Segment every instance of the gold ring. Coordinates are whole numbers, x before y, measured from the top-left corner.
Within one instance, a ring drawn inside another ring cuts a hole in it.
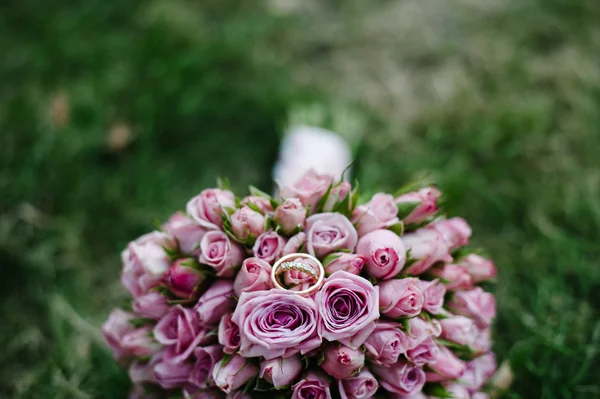
[[[271,273],[271,281],[276,288],[283,290],[288,290],[282,286],[278,278],[279,275],[287,271],[294,270],[302,272],[312,277],[315,282],[315,284],[304,290],[292,292],[301,295],[309,295],[320,288],[323,283],[325,275],[324,269],[320,261],[316,258],[308,254],[300,253],[293,253],[282,257],[273,266]],[[310,262],[302,261],[303,258]],[[317,270],[316,268],[312,265],[317,265]]]

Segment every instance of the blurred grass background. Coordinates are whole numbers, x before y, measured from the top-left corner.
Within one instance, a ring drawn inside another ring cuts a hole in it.
[[[593,0],[518,0],[324,1],[272,0],[267,2],[162,0],[101,1],[33,0],[3,4],[0,14],[0,259],[1,265],[0,398],[120,398],[126,395],[129,383],[104,346],[98,328],[112,308],[127,300],[119,282],[119,253],[128,241],[146,232],[219,176],[228,176],[237,191],[251,184],[270,190],[270,172],[284,126],[288,120],[318,123],[360,139],[356,174],[365,190],[393,190],[423,170],[432,172],[443,191],[449,212],[466,217],[474,226],[474,244],[485,247],[500,269],[495,352],[511,363],[516,379],[506,398],[600,398],[600,253],[597,236],[600,224],[600,4]]]

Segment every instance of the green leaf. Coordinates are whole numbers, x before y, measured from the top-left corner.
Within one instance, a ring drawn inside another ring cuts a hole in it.
[[[426,174],[412,182],[410,182],[401,187],[394,193],[394,197],[400,196],[404,194],[414,192],[426,187],[430,187],[430,186],[434,185],[434,180],[431,174]]]
[[[349,195],[351,203],[350,204],[350,211],[353,211],[355,207],[356,207],[358,203],[359,193],[359,183],[356,179],[352,190]]]
[[[148,318],[135,318],[131,320],[129,320],[129,323],[136,328],[138,328],[146,325],[155,324],[155,320]]]
[[[398,236],[402,236],[404,231],[404,224],[403,222],[399,222],[387,228],[397,234]]]
[[[421,202],[407,202],[405,203],[397,203],[396,205],[398,210],[397,215],[400,220],[402,220],[409,216],[416,207],[420,205]]]
[[[449,399],[455,397],[447,391],[441,384],[437,383],[428,383],[423,387],[423,392],[428,396],[432,396],[436,398],[445,399]]]
[[[249,191],[251,195],[263,197],[269,199],[273,198],[270,195],[263,191],[252,185],[249,186]]]
[[[321,212],[330,195],[331,191],[332,187],[333,189],[333,184],[334,183],[330,184],[327,190],[321,199],[319,200],[314,213],[318,213]]]
[[[408,318],[406,319],[399,320],[407,334],[410,335],[411,333],[411,328],[410,323]]]

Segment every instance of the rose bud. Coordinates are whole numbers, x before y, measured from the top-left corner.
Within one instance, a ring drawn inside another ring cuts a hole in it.
[[[352,349],[338,343],[331,342],[324,348],[324,360],[320,365],[321,368],[331,376],[338,380],[350,377],[352,375],[358,370],[364,366],[365,356],[363,352],[360,349],[356,350]]]
[[[151,362],[142,362],[136,360],[129,365],[128,372],[131,381],[135,384],[141,384],[146,382],[155,383],[153,370],[154,364]]]
[[[169,218],[169,219],[163,226],[163,230],[176,239],[180,251],[185,254],[198,256],[200,253],[200,243],[207,230],[192,219],[180,212],[177,212]]]
[[[398,235],[388,230],[375,230],[363,236],[359,241],[356,250],[357,254],[364,256],[367,260],[366,270],[369,275],[378,279],[390,279],[397,275],[403,268],[406,260],[406,250],[402,241]]]
[[[144,357],[149,356],[157,352],[161,349],[161,345],[152,338],[152,326],[143,326],[123,336],[122,341],[122,346],[126,353],[136,357]]]
[[[372,369],[373,373],[378,376],[380,385],[389,392],[405,395],[411,395],[415,393],[420,392],[424,385],[426,380],[425,374],[421,368],[417,368],[400,359],[397,363],[390,366],[385,366],[374,365]]]
[[[187,203],[186,210],[189,215],[199,224],[203,227],[209,230],[220,230],[223,224],[223,216],[226,212],[226,208],[235,208],[234,194],[230,191],[217,189],[205,189],[197,196],[193,198]]]
[[[419,280],[415,278],[404,278],[402,279],[395,279],[383,281],[379,286],[380,291],[379,306],[381,313],[391,318],[408,317],[413,317],[418,315],[422,309],[424,298]]]
[[[201,254],[199,258],[200,262],[214,268],[218,277],[233,277],[235,273],[235,268],[241,264],[245,256],[243,248],[237,244],[232,242],[225,232],[219,231],[209,231],[203,238],[201,242]]]
[[[326,275],[330,275],[339,270],[345,271],[354,274],[359,275],[367,262],[367,258],[361,255],[344,253],[334,254],[335,258],[329,263],[325,265],[325,269]]]
[[[250,360],[236,354],[231,357],[227,362],[222,362],[214,367],[212,375],[215,383],[223,392],[230,393],[237,390],[258,374],[259,368]]]
[[[259,376],[274,386],[276,389],[280,389],[288,387],[295,381],[302,371],[303,367],[301,359],[298,355],[286,358],[277,358],[263,361],[260,366],[260,372]]]
[[[123,337],[129,333],[135,331],[135,327],[130,322],[137,317],[135,315],[124,311],[120,309],[114,309],[111,313],[107,321],[102,325],[102,332],[104,337],[111,349],[114,357],[118,361],[128,355],[127,351],[123,346]]]
[[[379,387],[377,380],[368,370],[364,369],[356,376],[337,381],[341,399],[365,399],[372,398],[375,394]]]
[[[170,267],[165,276],[164,281],[166,286],[172,294],[179,298],[186,299],[192,299],[197,297],[200,293],[206,278],[205,274],[199,269],[199,266],[195,260],[186,258],[179,259]]]
[[[406,224],[417,224],[425,221],[434,215],[438,210],[437,201],[442,193],[434,187],[427,187],[417,191],[404,194],[396,198],[395,201],[400,209],[403,205],[414,206],[414,207],[409,214],[403,217],[403,222]]]
[[[437,262],[452,262],[452,257],[449,252],[449,247],[441,234],[437,230],[431,229],[420,229],[412,233],[404,234],[402,238],[403,243],[410,254],[410,258],[415,261],[405,270],[405,274],[416,275],[422,274]]]
[[[426,339],[426,340],[416,347],[407,351],[406,358],[410,361],[415,365],[421,367],[427,364],[432,364],[437,361],[437,357],[439,353],[439,349],[431,337]]]
[[[466,369],[459,382],[464,385],[471,392],[479,391],[484,384],[496,371],[496,361],[493,353],[489,353],[479,357],[467,363]]]
[[[394,364],[398,361],[399,355],[406,352],[408,343],[408,339],[405,333],[399,328],[398,324],[379,320],[377,320],[375,329],[367,339],[364,344],[366,351],[366,357],[375,364],[384,365]]]
[[[281,194],[282,198],[289,198],[293,197],[298,198],[304,207],[310,207],[310,212],[315,212],[317,204],[327,191],[333,180],[333,177],[329,175],[319,175],[314,170],[310,169],[299,179],[294,184],[283,187]]]
[[[384,229],[400,222],[397,216],[398,209],[394,201],[393,195],[378,193],[373,196],[371,200],[367,203],[356,207],[353,213],[352,218],[353,223],[357,225],[358,235],[361,237],[370,232],[375,230]]]
[[[323,374],[313,371],[309,371],[304,379],[297,382],[293,387],[291,399],[331,399],[330,386],[329,379]]]
[[[292,253],[303,252],[299,249],[306,243],[306,235],[304,232],[300,232],[293,236],[288,240],[283,249],[282,256],[284,256]]]
[[[306,217],[306,208],[303,207],[299,199],[295,198],[288,198],[278,207],[275,213],[274,220],[281,228],[284,234],[289,235],[298,230],[303,228]]]
[[[496,315],[496,302],[493,294],[486,292],[480,287],[477,287],[470,290],[456,291],[448,306],[454,313],[475,318],[477,325],[481,328],[489,326]]]
[[[286,286],[289,290],[294,291],[298,291],[305,290],[311,287],[315,282],[311,276],[306,273],[299,271],[295,270],[291,270],[283,273],[283,281]],[[315,264],[307,259],[304,263],[308,263],[312,266],[318,268]]]
[[[212,345],[204,347],[199,347],[194,350],[194,354],[196,359],[194,366],[189,377],[189,382],[199,388],[204,389],[214,386],[214,382],[212,379],[212,375],[214,367],[223,357],[223,348],[219,345]]]
[[[446,384],[444,388],[445,388],[447,392],[451,395],[451,398],[456,399],[471,399],[471,396],[468,391],[465,387],[459,384],[455,383],[449,383],[451,384]]]
[[[258,208],[260,212],[264,215],[273,212],[273,207],[270,198],[264,196],[256,195],[247,196],[241,200],[241,205],[247,205],[251,204],[255,207]]]
[[[407,349],[412,349],[418,346],[428,338],[432,336],[435,337],[439,337],[442,331],[442,328],[440,322],[434,319],[427,321],[419,317],[414,317],[408,320],[410,333],[407,333]]]
[[[243,206],[242,208],[235,211],[231,217],[231,231],[237,239],[244,241],[250,238],[254,238],[261,234],[265,231],[265,217],[260,213],[253,210],[247,206]]]
[[[234,293],[233,284],[230,280],[216,280],[200,298],[194,308],[194,311],[198,314],[198,319],[203,326],[208,327],[216,327],[222,317],[226,314],[231,312],[235,308],[236,304],[233,298]]]
[[[345,200],[348,195],[352,189],[351,184],[346,181],[343,181],[331,188],[329,195],[323,207],[323,212],[332,212],[337,204]]]
[[[469,288],[473,286],[473,281],[471,277],[463,267],[456,265],[450,264],[446,264],[440,268],[436,268],[430,271],[433,275],[439,277],[443,280],[447,290],[456,290]]]
[[[444,298],[446,291],[446,287],[439,280],[435,279],[436,280],[428,281],[420,280],[421,287],[424,297],[423,310],[428,312],[432,314],[438,314],[441,312],[444,302]]]
[[[427,382],[436,382],[440,381],[460,378],[466,369],[466,364],[455,355],[451,350],[444,346],[439,346],[439,351],[437,361],[433,364],[428,365],[434,372],[426,372]]]
[[[439,232],[447,243],[451,250],[467,245],[472,233],[472,229],[465,220],[459,217],[455,217],[450,219],[437,221],[427,226],[427,229],[432,229]]]
[[[357,233],[353,225],[346,217],[339,213],[319,213],[309,217],[306,222],[306,230],[307,238],[306,247],[308,252],[312,255],[320,258],[325,256],[330,253],[344,249],[353,251],[357,243],[358,238]]]
[[[259,235],[253,247],[254,256],[271,264],[283,255],[283,249],[286,244],[286,240],[274,231],[269,231]]]
[[[472,278],[473,282],[476,283],[493,278],[496,274],[496,268],[493,262],[478,255],[474,254],[470,254],[462,258],[461,258],[457,265],[463,267]]]
[[[193,367],[192,363],[183,362],[179,363],[174,363],[160,359],[154,366],[153,370],[154,374],[154,379],[159,385],[165,389],[172,389],[180,387],[188,382],[189,377]]]
[[[240,333],[239,328],[236,324],[232,322],[232,315],[228,314],[223,316],[220,321],[218,329],[218,341],[223,347],[223,352],[228,354],[232,354],[236,353],[239,348],[240,344]]]
[[[453,316],[440,320],[442,331],[441,337],[446,340],[454,342],[459,344],[468,346],[472,344],[478,336],[479,332],[473,320],[463,316]]]
[[[133,307],[134,312],[140,316],[157,320],[166,314],[170,307],[167,302],[167,297],[156,291],[152,291],[147,294],[138,297],[134,300]]]
[[[239,297],[242,292],[247,292],[265,290],[269,290],[271,287],[270,273],[271,275],[271,266],[263,260],[254,257],[245,259],[240,270],[237,275],[234,281],[234,293]]]

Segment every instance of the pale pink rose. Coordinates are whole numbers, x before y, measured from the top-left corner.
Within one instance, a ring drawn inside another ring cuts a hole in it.
[[[377,320],[375,329],[363,344],[366,350],[366,357],[373,363],[381,365],[387,365],[396,363],[400,355],[406,352],[408,348],[408,338],[405,332],[400,329],[398,323],[389,322]]]
[[[163,226],[163,230],[173,237],[174,237],[178,245],[180,251],[184,254],[198,256],[200,253],[200,243],[207,230],[192,219],[180,212],[177,212],[169,218],[169,219]]]
[[[478,255],[474,254],[470,254],[460,259],[457,265],[463,267],[472,278],[474,283],[476,283],[493,278],[496,274],[496,268],[493,262]]]
[[[277,389],[281,389],[291,386],[303,370],[303,365],[300,356],[295,355],[287,358],[277,358],[263,361],[260,366],[260,372],[259,376],[271,384]]]
[[[430,337],[439,337],[442,332],[442,328],[440,322],[434,319],[427,321],[419,317],[414,317],[408,320],[410,333],[407,333],[407,349],[413,349]]]
[[[330,253],[344,249],[353,251],[357,243],[358,238],[356,230],[348,218],[338,213],[321,213],[310,216],[306,222],[306,230],[307,238],[306,247],[308,252],[312,255],[319,257],[323,257]]]
[[[448,245],[441,234],[436,229],[419,229],[417,231],[403,235],[402,240],[406,248],[409,252],[410,259],[415,261],[407,267],[404,272],[411,275],[419,275],[426,271],[437,262],[452,262],[452,257]]]
[[[365,356],[363,352],[359,349],[353,349],[335,342],[331,342],[325,346],[323,351],[324,355],[324,361],[319,365],[322,369],[335,379],[340,380],[349,377],[364,366]]]
[[[161,345],[152,338],[152,326],[143,326],[132,331],[124,335],[121,342],[123,350],[130,355],[136,357],[143,357],[150,356],[161,349]]]
[[[129,365],[128,370],[128,374],[132,383],[137,384],[141,384],[146,382],[153,383],[155,382],[154,377],[153,368],[154,364],[150,361],[146,362],[135,360]]]
[[[270,290],[272,284],[270,279],[271,267],[266,261],[254,257],[245,259],[240,270],[237,275],[234,282],[234,293],[239,297],[242,292],[247,292],[265,290]]]
[[[410,361],[415,365],[421,367],[427,364],[427,365],[434,364],[437,360],[439,352],[439,348],[438,347],[431,337],[429,337],[415,348],[411,349],[406,352],[406,358]]]
[[[166,314],[170,307],[167,302],[167,297],[156,291],[152,291],[144,295],[138,297],[134,300],[133,307],[134,312],[140,316],[157,320],[161,318],[165,314]]]
[[[466,370],[466,364],[455,355],[451,350],[444,346],[439,346],[439,351],[437,361],[429,366],[433,371],[426,374],[428,382],[435,382],[460,378]]]
[[[317,348],[321,345],[322,339],[318,328],[319,316],[316,304],[313,299],[300,296],[292,292],[273,289],[269,291],[243,292],[232,316],[232,321],[239,327],[241,342],[239,353],[245,357],[254,357],[263,356],[267,359],[272,359],[278,357],[288,357],[298,353],[304,354]]]
[[[291,399],[332,399],[330,388],[330,380],[324,375],[314,371],[309,371],[304,379],[297,382],[293,387]]]
[[[102,332],[104,337],[111,349],[114,357],[116,360],[120,360],[128,355],[127,351],[123,348],[123,337],[129,333],[135,331],[135,327],[130,322],[137,317],[135,315],[124,311],[120,309],[114,309],[107,320],[102,327]]]
[[[217,230],[222,228],[223,222],[223,216],[226,212],[225,208],[235,208],[234,194],[230,191],[217,189],[205,189],[197,196],[193,198],[187,203],[186,210],[189,215],[201,226],[209,230]]]
[[[489,353],[479,357],[467,363],[466,369],[459,382],[464,385],[472,393],[476,392],[484,385],[486,381],[492,377],[496,370],[496,361],[493,353]]]
[[[446,391],[450,394],[452,398],[457,399],[471,399],[471,397],[467,389],[463,386],[456,383],[450,383],[445,385],[445,387]]]
[[[205,389],[214,386],[214,382],[212,378],[213,369],[223,357],[223,347],[219,345],[212,345],[204,347],[198,347],[193,351],[196,359],[192,370],[189,377],[189,382],[198,388]]]
[[[242,199],[241,204],[243,205],[247,205],[251,204],[258,208],[263,215],[265,215],[273,212],[273,207],[269,198],[262,196],[256,195],[247,196]]]
[[[163,358],[160,358],[153,366],[154,379],[159,385],[165,389],[172,389],[180,387],[188,383],[188,379],[193,367],[193,363],[186,362],[174,363],[167,361]]]
[[[368,399],[374,396],[379,387],[377,380],[368,370],[364,369],[357,375],[338,381],[338,386],[341,399]]]
[[[444,297],[446,293],[446,287],[438,279],[434,279],[436,280],[428,281],[420,280],[421,287],[424,297],[423,310],[428,312],[432,314],[439,314],[442,310],[444,302]]]
[[[134,298],[146,294],[150,289],[159,285],[170,264],[169,260],[164,248],[174,246],[171,239],[167,234],[156,231],[142,236],[128,245],[121,255],[123,266],[121,277],[121,282]]]
[[[315,212],[318,203],[327,191],[333,181],[333,177],[330,175],[319,175],[314,170],[310,169],[299,179],[294,184],[283,187],[281,193],[281,197],[286,198],[294,197],[299,199],[304,207],[310,207],[310,212]]]
[[[231,312],[235,308],[236,304],[233,298],[234,294],[233,283],[229,280],[216,280],[200,298],[194,309],[197,314],[197,318],[202,326],[209,327],[216,327],[223,316]]]
[[[288,198],[276,209],[274,217],[275,222],[280,226],[283,232],[287,235],[291,234],[293,232],[303,228],[307,213],[306,209],[302,204],[298,198]]]
[[[163,360],[173,363],[181,363],[188,359],[192,354],[195,348],[207,339],[208,330],[202,327],[192,309],[184,308],[180,305],[175,305],[171,309],[154,327],[154,336],[157,341],[166,347],[164,353]]]
[[[243,248],[239,245],[231,241],[227,234],[221,231],[209,231],[203,238],[201,242],[201,254],[199,258],[200,262],[214,268],[218,277],[233,277],[235,273],[235,268],[241,264],[245,256]]]
[[[448,306],[454,313],[475,318],[477,325],[481,328],[489,326],[496,315],[496,302],[493,294],[486,292],[480,287],[476,287],[470,290],[456,291]]]
[[[378,279],[390,279],[397,275],[403,268],[406,260],[406,250],[402,241],[398,235],[388,230],[375,230],[363,236],[359,241],[356,250],[357,254],[364,256],[367,260],[366,268],[369,275]]]
[[[323,207],[323,212],[332,212],[337,204],[344,201],[349,194],[352,188],[350,183],[343,181],[338,184],[332,187],[330,191],[329,195]]]
[[[304,232],[300,232],[293,236],[288,240],[283,249],[282,256],[284,256],[293,253],[301,252],[300,249],[306,242],[306,235]]]
[[[459,217],[456,217],[445,220],[441,220],[433,223],[427,226],[428,229],[432,229],[437,231],[441,234],[451,250],[467,245],[472,233],[472,229],[465,220]]]
[[[251,360],[236,354],[226,362],[221,362],[213,368],[212,376],[215,383],[223,392],[228,393],[235,391],[243,386],[251,379],[258,374],[259,370],[258,367]]]
[[[176,260],[167,272],[164,278],[164,282],[166,286],[172,294],[179,298],[186,299],[192,299],[196,298],[200,295],[206,279],[206,275],[199,268],[199,266],[195,260],[186,258],[183,258]]]
[[[240,344],[240,333],[239,328],[232,320],[232,316],[233,315],[229,314],[222,317],[219,324],[218,333],[218,339],[219,343],[223,346],[224,353],[231,354],[236,353],[239,348]]]
[[[400,207],[404,204],[415,204],[416,206],[408,215],[404,217],[403,222],[406,224],[411,224],[422,223],[434,215],[438,210],[437,201],[442,193],[434,187],[426,187],[415,192],[407,193],[400,196],[395,199],[396,204]]]
[[[388,194],[378,193],[373,196],[371,200],[367,203],[356,207],[353,212],[352,221],[357,227],[358,235],[361,237],[370,232],[375,230],[384,229],[400,222],[397,216],[398,209],[394,201],[394,197]]]
[[[379,384],[385,389],[390,392],[405,395],[411,395],[415,393],[420,392],[424,385],[426,380],[425,374],[421,368],[417,368],[402,360],[400,360],[396,363],[389,366],[385,366],[373,365],[372,370],[375,375],[379,377]]]
[[[286,240],[274,231],[268,231],[258,236],[258,237],[253,247],[254,256],[263,260],[271,264],[283,255],[283,250],[286,244]]]
[[[321,317],[321,326],[323,338],[329,341],[337,341],[354,349],[359,348],[375,328],[375,322],[379,317],[379,288],[374,286],[366,279],[344,271],[338,271],[326,279],[322,287],[317,293],[315,298]]]
[[[446,264],[444,266],[430,270],[433,275],[438,277],[443,280],[447,290],[453,290],[466,289],[472,287],[474,282],[471,277],[466,270],[462,267],[457,265],[451,264]]]
[[[474,341],[470,346],[471,350],[477,355],[485,353],[491,350],[492,345],[491,338],[491,327],[485,327],[487,328],[480,329]]]
[[[468,317],[460,316],[453,316],[440,320],[442,331],[441,337],[446,340],[458,343],[459,344],[469,346],[474,343],[479,333],[479,331],[474,321]]]
[[[384,281],[379,284],[379,306],[381,313],[391,318],[410,317],[414,317],[421,313],[422,308],[424,301],[424,297],[421,289],[421,285],[419,280],[415,278],[404,278],[402,279],[393,279]]]
[[[367,258],[361,255],[344,253],[333,254],[336,256],[334,260],[329,263],[325,265],[325,269],[326,275],[330,275],[339,270],[345,271],[354,274],[359,275],[367,262]]]
[[[245,240],[251,237],[256,237],[265,231],[265,217],[260,213],[253,210],[247,206],[245,206],[235,211],[231,216],[231,231],[236,238],[240,240]]]

